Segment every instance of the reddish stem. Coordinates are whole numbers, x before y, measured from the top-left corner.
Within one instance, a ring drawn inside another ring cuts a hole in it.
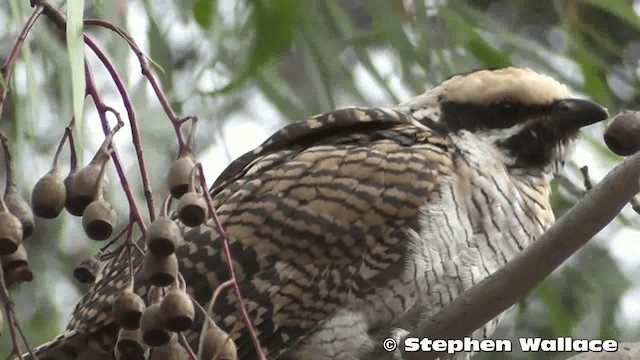
[[[23,359],[21,354],[22,354],[16,335],[15,330],[15,325],[14,321],[17,322],[17,319],[14,318],[14,305],[9,293],[5,284],[4,277],[4,273],[1,265],[0,267],[0,299],[4,305],[4,310],[8,324],[10,332],[13,349],[14,353],[18,356],[19,359]]]
[[[179,332],[179,342],[182,346],[184,350],[188,353],[189,357],[189,360],[197,360],[197,358],[187,340],[183,332]]]
[[[3,78],[4,87],[0,85],[0,116],[2,113],[2,108],[5,97],[9,90],[8,86],[10,80],[14,65],[17,59],[19,53],[29,32],[30,32],[33,26],[43,11],[43,5],[38,5],[27,20],[16,41],[11,51],[5,64],[2,68],[1,74]]]
[[[56,150],[53,160],[52,169],[57,167],[58,165],[59,156],[65,144],[71,133],[71,129],[69,125],[67,128],[66,126],[63,136],[60,141]]]
[[[144,193],[151,221],[155,220],[155,215],[152,192],[149,182],[149,179],[142,149],[140,134],[134,109],[125,86],[119,74],[109,59],[95,43],[86,35],[84,35],[84,40],[94,53],[98,57],[109,73],[117,88],[120,94],[130,122],[133,143],[136,153],[142,180]]]
[[[204,176],[204,172],[201,163],[197,163],[196,166],[199,172],[199,176],[201,187],[206,200],[209,213],[214,222],[216,231],[217,231],[223,242],[225,257],[230,274],[230,277],[233,282],[234,291],[239,303],[239,310],[254,343],[259,360],[266,360],[266,357],[262,351],[255,329],[246,310],[239,286],[236,279],[231,255],[230,251],[228,234],[224,229],[213,206],[211,195],[207,189],[209,189]]]
[[[172,124],[179,143],[179,153],[181,152],[184,145],[184,140],[180,130],[184,119],[179,119],[169,103],[168,99],[160,87],[148,64],[146,57],[134,40],[126,31],[115,25],[100,19],[84,19],[84,25],[89,26],[97,26],[105,28],[118,34],[127,41],[138,60],[141,66],[141,73],[146,77],[153,89],[160,103]]]
[[[204,320],[199,338],[198,354],[198,358],[201,358],[204,347],[205,336],[208,330],[209,323],[214,321],[210,319],[210,315],[212,311],[214,305],[220,293],[229,286],[232,286],[235,282],[232,278],[219,284],[214,291],[205,311],[205,320]]]
[[[0,140],[4,154],[5,160],[5,166],[6,170],[5,177],[6,175],[5,195],[9,192],[11,188],[16,186],[15,177],[13,170],[13,160],[10,149],[9,145],[9,141],[7,137],[0,130]]]
[[[93,40],[85,34],[84,39],[85,42],[99,59],[105,67],[109,73],[120,94],[130,122],[134,147],[135,148],[141,174],[143,185],[144,193],[151,220],[155,218],[153,199],[143,155],[138,126],[134,109],[127,91],[117,71],[111,62]],[[34,6],[42,7],[44,15],[56,25],[59,29],[64,30],[66,27],[66,19],[64,15],[45,0],[31,0],[31,5]]]
[[[111,156],[122,187],[128,201],[130,210],[130,215],[138,225],[144,235],[146,232],[146,227],[141,215],[124,171],[116,148],[112,147]],[[108,122],[106,116],[107,111],[112,112],[120,122],[120,116],[115,110],[105,105],[100,96],[95,84],[89,64],[85,61],[86,90],[92,99],[100,118],[105,137],[110,131]],[[152,216],[155,214],[151,211]]]
[[[77,154],[75,145],[75,141],[72,129],[75,125],[75,121],[73,118],[70,125],[65,128],[65,133],[67,134],[69,143],[70,151],[70,174],[74,174],[77,169]]]
[[[168,194],[163,204],[163,206],[161,210],[160,216],[166,217],[170,216],[168,215],[172,204],[172,199],[174,198],[170,195],[172,194]]]

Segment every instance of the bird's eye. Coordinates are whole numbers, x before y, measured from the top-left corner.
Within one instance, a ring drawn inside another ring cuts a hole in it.
[[[497,104],[497,110],[499,117],[504,118],[511,118],[517,115],[518,111],[518,107],[513,103],[509,102],[500,102],[502,103]]]

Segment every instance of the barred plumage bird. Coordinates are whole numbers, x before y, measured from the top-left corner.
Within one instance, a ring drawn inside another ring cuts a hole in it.
[[[508,68],[460,74],[394,108],[346,108],[327,113],[284,127],[259,147],[236,160],[220,176],[211,189],[215,207],[231,239],[232,256],[239,284],[263,349],[270,359],[366,359],[390,356],[381,350],[381,340],[416,328],[455,297],[504,265],[544,232],[555,221],[549,201],[551,176],[563,166],[580,127],[606,119],[607,111],[591,101],[572,99],[565,85],[529,69]],[[128,274],[125,252],[108,263],[99,279],[78,304],[65,334],[37,350],[41,358],[66,359],[81,357],[84,350],[96,359],[102,348],[104,358],[111,358],[117,330],[110,317],[111,304],[126,282]],[[229,277],[217,232],[208,225],[185,233],[186,243],[177,250],[181,271],[195,300],[204,305],[215,288]],[[240,359],[255,359],[254,348],[237,310],[236,299],[229,290],[217,300],[212,316],[219,326],[234,336]],[[494,319],[472,335],[477,338],[488,337],[500,319]],[[137,292],[146,293],[144,278],[137,276]],[[186,335],[195,341],[195,331]]]

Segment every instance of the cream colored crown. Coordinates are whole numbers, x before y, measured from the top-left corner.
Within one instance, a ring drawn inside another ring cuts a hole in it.
[[[455,76],[436,87],[400,105],[400,107],[410,107],[414,109],[436,106],[440,103],[449,101],[453,102],[470,103],[481,105],[487,105],[501,101],[511,101],[529,105],[542,105],[549,104],[555,100],[568,98],[570,95],[567,87],[549,76],[539,74],[528,68],[518,68],[510,67],[497,70],[482,70],[464,75]]]

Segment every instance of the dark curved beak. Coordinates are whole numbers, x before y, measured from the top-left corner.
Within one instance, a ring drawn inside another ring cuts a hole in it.
[[[564,99],[556,102],[553,107],[551,118],[551,122],[560,130],[576,130],[582,127],[607,119],[609,116],[608,111],[600,105],[591,101],[582,99]]]

